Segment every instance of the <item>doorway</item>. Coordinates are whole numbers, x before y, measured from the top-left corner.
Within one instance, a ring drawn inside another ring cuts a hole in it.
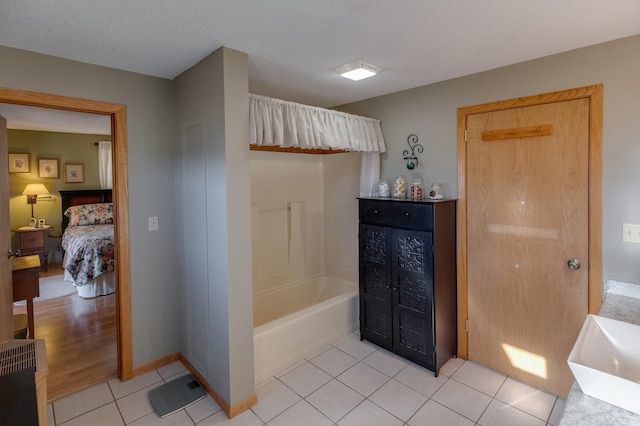
[[[118,377],[122,380],[133,378],[132,354],[131,306],[130,299],[130,248],[128,233],[128,203],[126,120],[126,105],[17,90],[4,88],[0,88],[0,103],[4,103],[106,115],[111,118],[111,129],[113,149],[113,192],[115,221],[114,228],[114,236],[116,249],[116,281],[117,351]],[[8,198],[0,201],[8,204]]]
[[[598,312],[601,302],[601,264],[602,86],[598,85],[565,91],[463,108],[458,110],[459,208],[459,355],[559,395],[567,396],[573,379],[565,361],[587,313]]]

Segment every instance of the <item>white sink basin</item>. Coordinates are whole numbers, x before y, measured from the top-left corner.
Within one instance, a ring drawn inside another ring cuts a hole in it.
[[[640,326],[595,315],[588,315],[568,359],[568,363],[579,385],[584,393],[640,415]]]

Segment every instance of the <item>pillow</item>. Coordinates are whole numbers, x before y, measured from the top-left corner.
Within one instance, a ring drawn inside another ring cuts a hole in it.
[[[64,215],[69,218],[69,226],[80,226],[106,224],[113,224],[113,207],[112,203],[97,203],[95,204],[88,204],[73,206],[69,207],[65,212]]]

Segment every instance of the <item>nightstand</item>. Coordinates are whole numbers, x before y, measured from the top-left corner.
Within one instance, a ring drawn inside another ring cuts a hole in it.
[[[49,225],[40,228],[24,227],[14,230],[18,235],[18,247],[21,256],[40,254],[42,264],[46,272],[48,269],[48,243],[49,231],[52,227]]]

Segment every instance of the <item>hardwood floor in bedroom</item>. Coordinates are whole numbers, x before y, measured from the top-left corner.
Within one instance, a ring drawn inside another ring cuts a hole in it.
[[[89,299],[82,299],[76,294],[34,303],[35,331],[36,338],[45,340],[48,360],[49,374],[47,381],[47,396],[49,401],[53,401],[117,376],[116,315],[116,303],[115,294]],[[50,265],[48,272],[41,272],[41,277],[62,274],[62,268],[58,265]],[[14,313],[26,313],[26,307],[14,306]]]

